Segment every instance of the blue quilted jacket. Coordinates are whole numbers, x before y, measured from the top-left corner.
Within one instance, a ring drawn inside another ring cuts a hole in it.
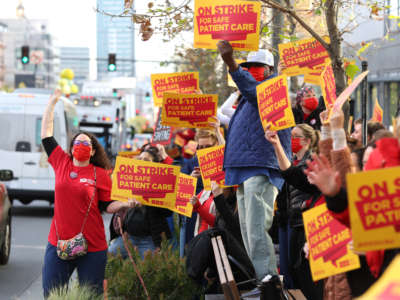
[[[224,160],[224,168],[241,167],[248,167],[252,166],[279,169],[278,164],[273,147],[265,138],[265,133],[259,115],[257,101],[256,86],[261,83],[256,81],[250,73],[240,68],[231,74],[234,81],[242,94],[242,97],[236,110],[229,124],[228,134],[227,132]],[[291,142],[291,129],[286,129],[278,132],[279,137],[286,154],[291,161],[292,157]],[[276,76],[272,75],[267,80]]]

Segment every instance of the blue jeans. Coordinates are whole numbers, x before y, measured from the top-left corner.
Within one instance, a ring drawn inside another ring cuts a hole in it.
[[[268,233],[268,231],[272,225],[274,205],[278,190],[275,186],[271,184],[268,177],[263,175],[259,176],[254,176],[248,179],[239,185],[237,192],[237,199],[241,233],[247,254],[252,262],[255,269],[257,279],[262,280],[265,276],[269,274],[273,275],[277,274],[277,263],[272,240]]]
[[[133,246],[137,248],[142,259],[144,258],[144,253],[149,250],[153,252],[156,248],[153,241],[151,236],[141,237],[133,236],[129,235],[129,239]],[[112,255],[117,255],[119,251],[120,253],[123,258],[127,258],[128,254],[124,246],[122,237],[120,236],[112,240],[107,252],[114,254]]]
[[[107,251],[89,252],[84,256],[69,261],[63,260],[58,257],[56,247],[48,243],[45,254],[42,275],[42,280],[44,295],[45,298],[47,298],[52,289],[59,288],[67,285],[72,274],[75,268],[77,268],[79,281],[79,285],[89,285],[96,290],[99,294],[103,293],[103,284],[107,259]]]

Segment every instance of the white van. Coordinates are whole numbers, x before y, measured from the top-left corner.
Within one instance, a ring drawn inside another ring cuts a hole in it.
[[[55,179],[53,170],[47,161],[47,156],[43,148],[41,141],[41,126],[42,116],[49,100],[49,95],[37,94],[25,94],[13,93],[0,95],[0,165],[2,169],[9,169],[13,171],[15,179],[7,184],[10,200],[17,199],[23,203],[27,204],[36,199],[47,200],[54,203],[54,191]],[[78,131],[78,118],[74,104],[69,100],[62,97],[55,107],[54,122],[54,137],[63,149],[68,149],[70,140]]]

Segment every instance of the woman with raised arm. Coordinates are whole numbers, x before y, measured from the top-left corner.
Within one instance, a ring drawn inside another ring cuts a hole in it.
[[[319,134],[310,126],[306,124],[298,124],[292,131],[292,149],[294,160],[290,161],[286,155],[280,142],[279,137],[276,132],[267,129],[265,135],[266,139],[273,145],[274,149],[282,176],[285,180],[285,184],[277,201],[278,209],[277,214],[279,222],[280,267],[287,288],[300,288],[307,299],[322,299],[323,286],[321,281],[316,283],[312,281],[309,265],[302,250],[306,240],[305,235],[302,217],[302,211],[312,207],[320,197],[320,193],[318,189],[308,183],[307,178],[303,172],[306,167],[306,161],[311,157],[311,153],[318,153]]]
[[[97,293],[101,294],[103,290],[103,284],[107,255],[107,244],[101,211],[113,213],[124,207],[132,207],[133,201],[123,203],[110,200],[111,184],[110,174],[111,170],[111,165],[103,148],[92,134],[82,132],[73,137],[68,152],[64,152],[53,136],[54,109],[61,96],[61,92],[57,89],[50,98],[42,119],[41,137],[43,146],[48,156],[48,160],[55,172],[55,186],[54,215],[51,225],[44,260],[42,276],[44,295],[46,299],[52,290],[67,285],[73,271],[77,268],[79,283],[88,285],[94,289]]]

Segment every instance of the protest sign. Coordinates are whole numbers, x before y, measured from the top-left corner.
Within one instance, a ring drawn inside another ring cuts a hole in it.
[[[355,251],[365,251],[387,249],[400,247],[400,167],[394,167],[351,174],[347,174],[347,187],[350,217],[351,227],[353,234]]]
[[[360,264],[358,256],[348,249],[348,244],[352,239],[352,234],[349,228],[348,228],[332,217],[325,204],[321,204],[303,213],[303,218],[305,231],[310,253],[309,260],[313,280],[315,281],[352,270],[359,268]]]
[[[336,100],[336,87],[334,75],[333,70],[331,64],[326,64],[324,68],[320,77],[320,82],[322,93],[324,99],[325,105],[327,109],[331,109],[333,106]]]
[[[195,195],[197,182],[197,178],[181,173],[180,172],[178,180],[178,185],[177,196],[175,206],[172,210],[180,214],[190,217],[192,216],[193,205],[190,202],[191,196]]]
[[[295,122],[290,102],[287,80],[286,76],[282,75],[266,81],[261,84],[257,85],[257,99],[260,118],[264,129],[266,129],[267,125],[271,123],[271,130],[280,130],[295,126]]]
[[[164,98],[162,106],[161,124],[177,127],[198,128],[210,128],[210,123],[216,121],[212,118],[216,116],[218,99],[218,95],[208,94],[182,94],[164,93]]]
[[[193,155],[196,153],[198,144],[196,141],[190,140],[184,147],[184,151],[186,154]]]
[[[372,117],[371,121],[378,122],[382,123],[383,119],[383,110],[379,103],[378,99],[376,99],[375,102],[374,108],[373,110]]]
[[[234,49],[249,51],[257,51],[259,46],[259,31],[260,23],[261,3],[252,1],[242,1],[238,0],[234,2],[227,0],[195,0],[194,25],[194,48],[217,49],[217,42],[221,40],[229,41]]]
[[[130,198],[134,198],[146,205],[168,208],[173,208],[175,205],[177,189],[177,183],[180,171],[180,167],[176,166],[126,158],[122,157],[117,157],[113,175],[111,197],[112,200],[126,201]]]
[[[202,178],[204,187],[207,190],[211,190],[211,181],[216,181],[219,185],[224,186],[225,182],[225,173],[223,170],[223,165],[225,145],[217,146],[208,148],[202,149],[197,150],[197,155]]]
[[[163,95],[165,92],[185,94],[192,93],[197,90],[199,90],[199,72],[183,72],[181,73],[173,73],[151,74],[151,80],[153,93],[154,105],[158,107],[162,107]]]
[[[360,300],[400,300],[400,255],[397,255],[392,261],[381,277],[360,297],[356,299]]]
[[[285,67],[282,72],[288,76],[295,76],[312,72],[314,67],[324,64],[325,60],[329,58],[329,55],[325,48],[318,41],[313,38],[310,38],[282,44],[278,44],[279,54],[281,59],[284,63]],[[324,40],[329,43],[329,38],[325,36]]]
[[[356,77],[351,83],[337,98],[335,102],[333,107],[333,111],[339,111],[352,93],[367,75],[368,75],[369,71],[365,71]]]
[[[154,144],[169,145],[171,141],[173,131],[172,127],[168,126],[165,126],[161,124],[161,112],[162,108],[160,108],[158,113],[157,118],[155,125],[151,143]]]

